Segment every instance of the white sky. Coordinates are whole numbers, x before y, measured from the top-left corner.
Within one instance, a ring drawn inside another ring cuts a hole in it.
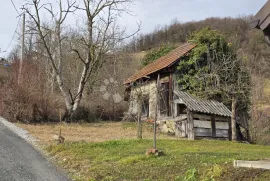
[[[138,0],[135,4],[131,5],[130,9],[133,16],[126,15],[122,17],[120,23],[127,28],[127,32],[131,32],[135,30],[138,22],[142,21],[142,28],[141,33],[145,33],[153,31],[158,25],[162,26],[166,24],[170,24],[172,20],[177,18],[180,22],[184,22],[196,20],[202,20],[208,17],[235,17],[239,16],[246,15],[256,14],[261,7],[268,1],[266,0]],[[17,25],[18,20],[17,13],[12,5],[11,0],[0,0],[6,3],[1,3],[0,20],[1,25],[0,32],[0,49],[1,47],[0,57],[6,56],[7,54],[17,42],[19,36],[17,35],[14,39],[10,47],[7,51],[7,53],[2,52],[7,48],[11,40]],[[18,10],[20,10],[21,5],[23,4],[23,0],[13,0]],[[17,32],[20,33],[20,27]],[[48,0],[43,0],[46,2]]]

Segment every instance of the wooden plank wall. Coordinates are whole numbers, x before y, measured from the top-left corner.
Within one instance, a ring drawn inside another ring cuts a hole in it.
[[[187,137],[187,115],[183,116],[183,115],[175,118],[175,136],[178,137]]]
[[[229,118],[218,116],[213,116],[198,114],[193,114],[194,124],[194,131],[195,137],[199,138],[201,137],[222,138],[229,139]]]

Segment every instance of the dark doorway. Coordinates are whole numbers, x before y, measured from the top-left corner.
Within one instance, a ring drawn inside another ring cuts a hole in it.
[[[142,106],[142,116],[147,117],[149,116],[149,95],[143,97]]]
[[[164,82],[166,83],[161,83],[160,88],[160,115],[165,116],[170,116],[169,101],[169,82]]]

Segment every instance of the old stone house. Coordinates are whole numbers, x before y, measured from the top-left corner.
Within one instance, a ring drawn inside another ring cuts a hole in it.
[[[126,89],[129,94],[129,107],[128,114],[137,115],[139,109],[144,119],[153,119],[155,116],[157,107],[157,112],[158,122],[160,126],[164,131],[172,133],[180,137],[186,137],[190,139],[198,139],[208,137],[206,138],[230,139],[230,121],[231,111],[223,104],[219,102],[210,100],[200,100],[186,93],[181,91],[180,86],[177,82],[177,66],[182,57],[188,54],[196,45],[186,43],[181,45],[166,55],[147,65],[125,81]],[[157,80],[159,80],[159,96],[157,89]]]

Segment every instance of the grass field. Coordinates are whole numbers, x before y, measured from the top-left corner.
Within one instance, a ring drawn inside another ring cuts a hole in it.
[[[234,159],[247,160],[258,160],[270,158],[270,154],[269,147],[253,145],[235,143],[223,141],[208,141],[204,140],[200,141],[172,140],[158,140],[158,149],[163,150],[166,155],[158,157],[145,155],[146,150],[152,146],[152,140],[120,140],[118,141],[108,141],[100,143],[89,143],[83,142],[71,143],[66,143],[62,145],[51,145],[46,150],[57,160],[60,165],[68,170],[75,180],[164,180],[183,180],[187,175],[191,174],[194,179],[199,180],[263,180],[267,181],[270,177],[270,171],[241,169],[235,169],[231,167]],[[187,170],[191,173],[186,174]]]
[[[80,125],[76,124],[66,125],[62,126],[62,132],[67,141],[63,144],[59,145],[54,144],[52,140],[52,136],[58,133],[59,125],[50,124],[46,125],[18,125],[26,129],[32,134],[40,139],[41,143],[45,144],[45,149],[55,162],[65,169],[71,176],[75,180],[87,180],[92,181],[96,180],[113,181],[120,181],[139,180],[146,181],[163,180],[184,181],[201,180],[207,181],[224,180],[248,180],[267,181],[270,177],[270,171],[261,170],[239,169],[232,168],[234,159],[249,160],[261,160],[270,158],[269,146],[265,146],[245,144],[223,141],[215,141],[203,140],[197,141],[179,140],[162,134],[158,134],[157,148],[164,152],[164,156],[157,157],[153,156],[146,156],[146,150],[152,147],[152,130],[149,125],[145,125],[144,132],[145,139],[139,140],[136,139],[136,127],[135,123],[95,123]]]

